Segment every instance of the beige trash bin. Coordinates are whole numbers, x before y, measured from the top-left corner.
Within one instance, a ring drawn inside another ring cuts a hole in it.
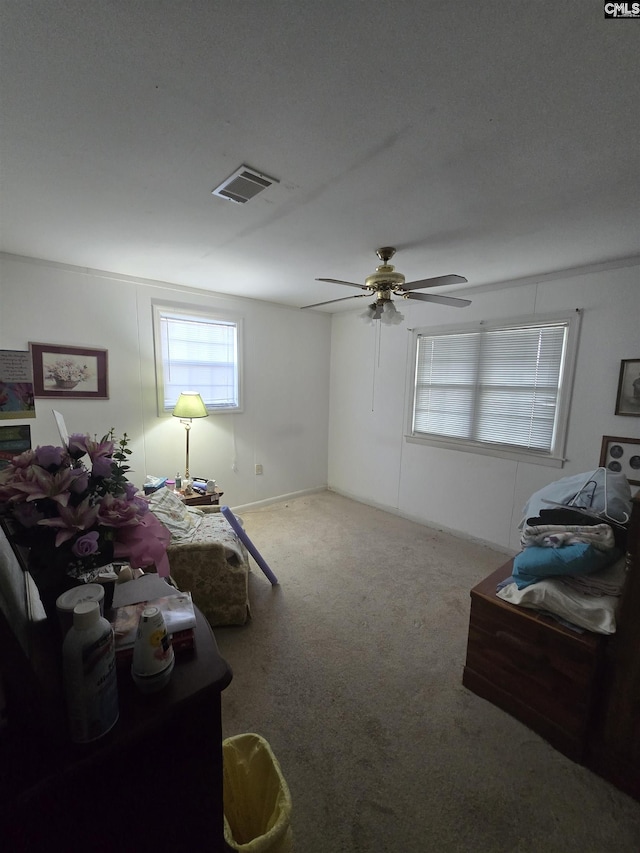
[[[245,733],[225,739],[222,744],[223,758],[224,837],[231,849],[240,853],[293,853],[292,833],[290,824],[292,805],[289,789],[278,762],[268,742],[256,733]]]

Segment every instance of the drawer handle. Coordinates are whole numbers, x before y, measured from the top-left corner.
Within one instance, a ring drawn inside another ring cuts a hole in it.
[[[545,654],[539,647],[535,646],[508,632],[504,631],[496,631],[496,639],[512,647],[518,651],[537,661],[541,662],[545,660]]]

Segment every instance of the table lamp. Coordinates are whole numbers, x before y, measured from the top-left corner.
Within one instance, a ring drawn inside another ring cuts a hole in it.
[[[181,393],[172,414],[173,416],[178,417],[185,427],[186,433],[186,453],[185,476],[183,482],[185,493],[189,494],[191,491],[191,483],[189,473],[189,435],[193,418],[208,417],[208,412],[204,403],[199,393],[194,391],[186,391]]]

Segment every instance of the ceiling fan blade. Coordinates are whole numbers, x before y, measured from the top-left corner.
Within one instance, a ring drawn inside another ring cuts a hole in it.
[[[312,308],[334,303],[356,298],[361,298],[365,296],[370,296],[370,292],[365,294],[360,294],[342,298],[338,299],[331,300],[319,303],[316,303],[311,305],[301,306],[301,308]]]
[[[448,285],[458,283],[466,283],[468,280],[460,275],[450,274],[422,280],[410,282],[406,282],[403,286],[404,291],[433,287]]]
[[[334,279],[330,278],[317,278],[314,280],[324,282],[341,284],[359,288],[362,289],[371,290],[365,286],[356,283],[339,280]]]
[[[459,308],[465,307],[471,303],[471,300],[433,294],[408,293],[402,298],[410,299],[414,299],[422,301],[431,302],[448,305]]]

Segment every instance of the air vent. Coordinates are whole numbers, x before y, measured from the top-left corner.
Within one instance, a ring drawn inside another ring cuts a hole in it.
[[[269,177],[243,165],[221,184],[213,190],[212,194],[221,198],[239,203],[245,203],[270,186],[274,183],[278,183],[277,179]]]

